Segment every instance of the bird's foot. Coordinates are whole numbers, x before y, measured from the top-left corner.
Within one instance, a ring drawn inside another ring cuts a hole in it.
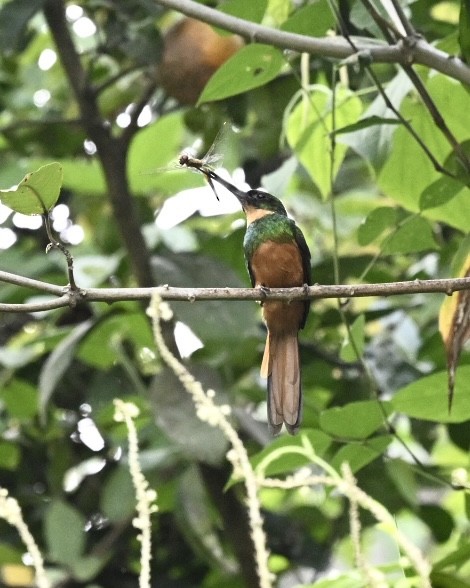
[[[262,284],[261,284],[257,286],[257,287],[260,292],[261,296],[262,294],[262,300],[259,302],[262,306],[263,304],[264,299],[265,301],[266,295],[270,293],[270,288]]]

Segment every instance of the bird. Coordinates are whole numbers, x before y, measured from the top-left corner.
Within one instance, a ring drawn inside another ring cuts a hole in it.
[[[209,168],[199,168],[207,177],[223,186],[236,196],[246,216],[246,230],[243,242],[245,260],[252,286],[263,289],[306,286],[311,285],[311,255],[302,231],[288,215],[280,199],[264,191],[256,189],[242,191]],[[300,426],[302,415],[302,394],[298,337],[298,331],[305,326],[310,306],[310,300],[283,301],[279,300],[265,300],[262,304],[262,315],[267,328],[266,343],[260,371],[262,377],[267,378],[268,398],[268,426],[273,435],[280,434],[283,423],[290,434],[295,434]]]

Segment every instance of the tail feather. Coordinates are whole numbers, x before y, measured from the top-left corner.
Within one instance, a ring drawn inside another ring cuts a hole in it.
[[[289,433],[293,434],[297,431],[301,418],[302,400],[299,357],[297,333],[284,334],[280,335],[268,333],[267,341],[261,369],[261,375],[268,378],[268,420],[270,429],[273,434],[278,434],[284,422]]]

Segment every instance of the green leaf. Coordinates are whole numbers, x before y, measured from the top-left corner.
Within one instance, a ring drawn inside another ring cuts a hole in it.
[[[447,371],[442,371],[422,378],[403,388],[396,393],[391,402],[393,409],[414,418],[444,423],[459,423],[470,419],[470,366],[464,365],[457,369],[453,404],[451,413],[448,412],[447,395]]]
[[[62,184],[63,174],[62,168],[59,163],[55,162],[42,166],[37,170],[26,175],[15,190],[0,190],[0,199],[2,203],[17,212],[29,215],[40,214],[45,214],[50,211],[57,201]]]
[[[38,408],[38,396],[37,389],[26,381],[15,378],[7,383],[0,391],[0,398],[5,404],[7,410],[10,417],[21,420],[28,420],[32,418],[37,414]]]
[[[357,443],[350,443],[340,448],[330,461],[330,464],[339,471],[342,463],[348,463],[353,473],[358,471],[382,455],[387,447],[393,441],[393,436],[389,435],[384,435],[367,440],[361,444]]]
[[[419,202],[419,206],[422,211],[433,208],[439,207],[446,203],[455,197],[464,187],[461,182],[447,176],[440,178],[425,188],[421,194]]]
[[[438,249],[437,243],[434,239],[432,228],[429,222],[421,216],[410,217],[410,218],[387,239],[383,242],[382,251],[385,254],[395,254],[399,253],[404,254],[412,253],[429,250],[434,250]]]
[[[0,49],[2,53],[9,53],[19,50],[25,44],[25,39],[21,38],[30,20],[34,14],[43,8],[44,0],[13,0],[8,2],[2,2],[2,6],[0,12]]]
[[[462,58],[466,63],[470,63],[470,0],[460,0],[459,32],[458,37],[459,44]]]
[[[227,0],[218,7],[219,12],[257,23],[261,23],[268,4],[268,0],[258,0],[254,3],[253,0]],[[227,34],[225,30],[225,34]]]
[[[22,564],[22,552],[19,548],[16,549],[9,545],[5,543],[0,543],[0,567],[3,567],[4,564]]]
[[[335,20],[332,12],[329,8],[327,0],[318,0],[318,1],[300,8],[281,25],[281,30],[313,37],[320,37],[325,35],[329,29],[334,28]]]
[[[355,571],[349,571],[341,575],[332,579],[325,579],[316,581],[314,584],[306,585],[305,584],[304,588],[364,588],[365,584],[363,579],[359,573]]]
[[[327,197],[331,190],[331,175],[336,176],[347,150],[347,146],[337,143],[335,151],[335,159],[333,172],[331,168],[331,139],[329,135],[333,129],[333,120],[332,116],[333,96],[331,91],[322,86],[317,86],[312,93],[308,100],[300,102],[291,112],[287,121],[286,133],[289,144],[319,189],[323,197]],[[336,102],[335,117],[336,127],[342,127],[355,122],[362,112],[362,103],[353,93],[339,86],[336,91]]]
[[[211,465],[218,465],[224,460],[227,449],[228,443],[220,429],[200,420],[197,415],[194,403],[191,397],[171,370],[165,368],[153,380],[150,392],[157,425],[165,434],[171,440],[178,445],[186,456]],[[195,364],[191,366],[191,373],[203,385],[204,389],[220,389],[220,384],[217,373],[206,365],[199,366]],[[224,404],[225,399],[221,394],[217,394],[215,401],[219,404]]]
[[[317,430],[302,430],[300,435],[293,437],[284,436],[276,439],[261,451],[250,458],[254,470],[262,467],[262,471],[265,476],[274,476],[287,473],[309,464],[310,460],[305,453],[301,453],[297,450],[304,448],[305,439],[311,444],[316,454],[322,457],[330,446],[332,441],[330,437],[321,431]]]
[[[356,319],[350,327],[350,336],[348,334],[344,341],[340,352],[340,356],[342,360],[351,362],[358,361],[362,355],[364,349],[365,335],[364,328],[365,330],[365,316],[362,314],[356,318]]]
[[[399,459],[394,459],[386,462],[386,469],[388,474],[400,494],[411,506],[416,507],[418,506],[418,500],[417,496],[418,492],[418,485],[413,470],[409,464]]]
[[[323,431],[333,436],[340,438],[365,439],[382,426],[386,420],[387,415],[391,412],[389,402],[382,402],[380,405],[376,400],[353,402],[341,407],[334,407],[323,411],[320,415],[320,425]]]
[[[127,170],[132,191],[138,194],[144,193],[155,187],[164,186],[166,182],[172,182],[173,176],[178,175],[178,171],[152,172],[159,168],[168,166],[181,150],[184,134],[184,125],[181,113],[172,113],[159,118],[156,122],[149,125],[137,133],[131,143],[127,163]],[[194,174],[185,173],[186,178],[194,183],[200,179]]]
[[[433,572],[435,571],[442,570],[448,567],[454,566],[458,568],[465,564],[469,561],[470,557],[470,542],[467,541],[454,550],[452,552],[436,562],[433,567]]]
[[[440,588],[470,588],[470,583],[460,578],[455,574],[451,573],[439,572],[431,572],[431,578],[432,586],[437,586]]]
[[[349,146],[357,153],[373,166],[375,170],[379,170],[388,159],[391,150],[393,137],[399,126],[392,124],[366,126],[360,130],[341,135],[341,142]],[[400,70],[387,86],[387,95],[394,106],[398,108],[412,86],[409,79],[404,71]],[[396,117],[395,113],[390,110],[380,94],[379,94],[365,112],[362,119],[358,121],[359,125],[362,120],[375,119],[390,120],[391,117]]]
[[[261,86],[276,78],[284,64],[284,58],[281,51],[268,45],[255,43],[244,47],[238,51],[215,72],[206,85],[199,99],[198,104],[219,100],[245,92]]]
[[[381,125],[397,125],[402,124],[400,120],[396,118],[389,118],[381,117],[376,115],[372,115],[360,119],[360,120],[354,123],[332,131],[331,135],[345,134],[357,131],[368,128],[372,126]]]
[[[81,582],[85,582],[94,578],[101,570],[107,561],[107,557],[87,556],[73,561],[70,565],[75,579]],[[88,584],[88,588],[92,588],[92,586]]]
[[[451,151],[444,163],[444,167],[448,170],[463,184],[470,187],[470,172],[468,168],[468,163],[470,160],[470,140],[467,140],[460,142],[460,149],[467,161],[463,162],[460,155],[454,150]]]
[[[13,444],[9,442],[0,442],[0,469],[4,469],[13,471],[16,470],[20,460],[20,453],[19,446]]]
[[[365,246],[369,244],[373,241],[388,228],[395,225],[397,218],[397,213],[396,209],[389,207],[378,207],[370,212],[358,228],[358,242],[361,246]]]
[[[102,491],[100,499],[100,503],[103,513],[110,521],[115,522],[122,521],[132,516],[135,511],[136,503],[135,492],[129,471],[125,466],[120,466],[109,477]]]
[[[69,333],[54,350],[44,363],[39,376],[39,411],[42,418],[44,418],[47,405],[58,383],[62,378],[74,357],[77,345],[93,325],[95,321],[89,320],[80,324]]]
[[[73,507],[61,500],[55,499],[50,504],[45,516],[45,535],[50,557],[58,563],[68,565],[73,565],[76,560],[82,556],[85,545],[85,518]]]
[[[116,360],[115,340],[130,342],[136,350],[146,347],[153,349],[154,343],[151,329],[148,321],[143,313],[131,311],[113,314],[103,317],[86,335],[80,342],[77,357],[89,365],[103,370],[111,368]]]
[[[186,540],[193,548],[194,552],[202,555],[205,560],[215,566],[224,568],[228,570],[233,569],[235,563],[224,550],[221,540],[219,524],[212,505],[205,485],[197,468],[194,466],[187,469],[180,478],[176,497],[177,501],[175,512],[175,518]]]
[[[392,198],[408,210],[415,212],[419,211],[421,195],[425,188],[442,177],[416,142],[410,139],[409,133],[402,127],[398,127],[394,134],[393,145],[379,178],[379,186],[384,194]],[[464,141],[470,136],[469,126],[462,122],[463,113],[468,112],[469,98],[467,92],[456,82],[441,75],[437,75],[427,79],[426,86],[440,111],[445,113],[446,122],[460,143]],[[411,121],[414,129],[439,162],[444,162],[449,153],[449,145],[442,133],[436,133],[435,128],[429,121],[429,114],[424,105],[413,97],[407,97],[403,102],[401,113],[404,118]],[[444,222],[467,233],[469,224],[468,215],[468,203],[470,199],[470,189],[464,188],[454,198],[438,207],[425,210],[423,214],[427,218]]]

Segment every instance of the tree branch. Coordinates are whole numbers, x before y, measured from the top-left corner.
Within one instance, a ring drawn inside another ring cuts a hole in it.
[[[344,59],[356,53],[345,39],[340,37],[330,37],[316,38],[277,30],[228,15],[216,10],[190,0],[155,0],[158,4],[240,35],[251,40],[270,44],[279,48],[339,59]],[[375,62],[404,64],[417,63],[427,66],[464,83],[470,85],[470,68],[460,59],[437,49],[422,39],[417,39],[411,44],[399,42],[391,47],[375,40],[362,38],[353,38],[358,52],[366,54]]]
[[[94,302],[143,301],[149,299],[156,291],[163,300],[184,301],[190,302],[216,300],[253,300],[257,301],[276,300],[312,300],[330,298],[347,298],[401,295],[423,293],[443,293],[449,295],[457,291],[470,290],[470,278],[460,278],[406,281],[371,284],[339,285],[316,285],[308,287],[284,288],[274,288],[266,291],[258,288],[182,288],[165,285],[154,288],[91,288],[74,290],[0,271],[0,282],[5,282],[58,295],[59,299],[29,304],[0,304],[0,311],[9,312],[35,312],[76,305],[80,302]]]

